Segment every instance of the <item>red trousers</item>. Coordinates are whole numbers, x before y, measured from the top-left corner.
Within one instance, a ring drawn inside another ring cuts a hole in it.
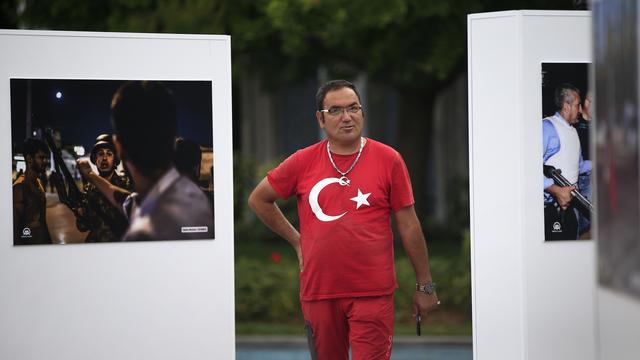
[[[318,358],[311,359],[326,360],[349,360],[349,347],[351,347],[352,360],[390,360],[392,346],[394,310],[393,303],[393,294],[384,296],[374,297],[345,298],[313,301],[301,301],[302,309],[306,324],[310,347],[315,349]],[[311,348],[312,356],[315,351]]]

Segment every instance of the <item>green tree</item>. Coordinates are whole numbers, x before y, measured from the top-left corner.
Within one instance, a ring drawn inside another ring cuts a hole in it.
[[[13,28],[17,27],[18,19],[18,0],[0,0],[0,28]]]
[[[400,119],[398,126],[399,150],[405,158],[415,184],[423,184],[429,160],[429,144],[423,139],[429,139],[433,103],[439,91],[466,70],[466,15],[470,13],[523,8],[558,9],[572,9],[574,1],[528,0],[448,0],[223,0],[93,0],[26,0],[19,20],[24,27],[75,30],[230,34],[232,38],[233,71],[258,74],[266,88],[276,89],[314,75],[319,68],[327,69],[329,76],[350,78],[360,73],[366,73],[371,80],[394,87],[401,94]],[[417,205],[428,204],[423,186],[415,186]],[[418,207],[419,213],[424,217],[424,211]]]
[[[573,1],[498,1],[386,0],[382,1],[360,0],[351,1],[333,0],[272,0],[253,3],[261,20],[259,33],[245,26],[232,27],[232,36],[239,40],[235,51],[253,56],[239,58],[241,68],[257,66],[264,81],[272,86],[280,86],[293,80],[307,77],[321,67],[327,69],[331,78],[342,77],[351,78],[361,72],[366,73],[372,80],[395,87],[401,95],[400,120],[397,131],[400,140],[398,148],[406,160],[414,184],[424,184],[429,158],[429,144],[423,139],[429,139],[433,104],[438,92],[466,70],[466,15],[470,13],[517,8],[572,9]],[[418,206],[424,206],[428,200],[423,186],[414,186]],[[418,208],[420,214],[424,215],[423,209]],[[262,51],[267,43],[268,51]],[[259,54],[252,53],[260,48]]]

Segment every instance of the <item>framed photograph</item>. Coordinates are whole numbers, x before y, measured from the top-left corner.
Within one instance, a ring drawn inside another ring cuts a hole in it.
[[[589,137],[592,117],[591,110],[591,93],[588,87],[588,63],[542,63],[541,70],[542,94],[543,180],[545,241],[568,240],[582,240],[591,239],[591,216],[594,211],[592,203],[591,173],[592,167],[590,152]]]
[[[115,94],[127,84],[135,81],[119,80],[66,79],[35,79],[12,78],[10,82],[11,112],[13,218],[14,224],[14,245],[90,243],[141,240],[213,239],[213,172],[212,81],[162,81],[157,83],[165,87],[175,108],[175,115],[170,116],[177,124],[174,155],[167,164],[176,169],[180,177],[190,180],[200,190],[202,196],[194,198],[188,207],[201,209],[208,219],[191,222],[178,216],[162,215],[163,224],[152,220],[145,225],[152,228],[146,237],[125,237],[136,205],[143,207],[151,201],[166,207],[177,206],[175,200],[168,197],[166,190],[153,197],[153,191],[163,186],[161,173],[147,176],[129,160],[127,154],[113,137],[115,131],[112,120],[112,108],[117,102]],[[139,144],[142,152],[156,158],[160,156],[160,118],[156,119],[140,105],[141,127],[129,144]],[[122,190],[122,195],[111,198],[81,173],[78,165],[82,160],[91,167],[92,172]],[[127,209],[126,200],[140,192],[140,184],[136,184],[136,174],[139,181],[154,178],[158,180],[145,195],[149,197],[131,204],[132,209]],[[180,183],[176,180],[167,190],[176,188]],[[121,137],[129,136],[127,131],[121,131]],[[190,194],[178,194],[185,197]]]

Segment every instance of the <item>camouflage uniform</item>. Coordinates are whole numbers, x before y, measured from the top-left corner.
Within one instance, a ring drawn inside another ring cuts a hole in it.
[[[46,221],[46,195],[45,190],[40,180],[36,178],[34,183],[27,183],[24,175],[20,175],[13,184],[14,226],[14,245],[47,244],[52,244]]]
[[[77,216],[76,225],[80,231],[90,231],[84,242],[111,242],[120,241],[122,236],[128,227],[128,223],[122,211],[112,205],[106,197],[91,183],[86,183],[83,188],[85,196],[82,205],[82,216]],[[124,189],[131,190],[130,180],[125,176],[120,176],[114,172],[108,180],[114,185]]]

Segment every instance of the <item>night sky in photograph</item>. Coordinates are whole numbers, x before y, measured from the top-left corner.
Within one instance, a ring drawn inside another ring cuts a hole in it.
[[[126,81],[114,80],[67,80],[45,79],[11,79],[11,99],[12,143],[19,148],[26,136],[26,123],[28,108],[28,95],[31,94],[31,112],[32,130],[41,127],[50,127],[60,132],[63,146],[72,145],[82,145],[89,153],[98,134],[113,133],[110,118],[110,105],[113,94]],[[208,81],[162,81],[173,92],[177,107],[178,121],[178,135],[192,140],[206,147],[212,147],[212,83]],[[149,120],[149,127],[154,127],[153,121]]]
[[[552,116],[557,111],[554,96],[555,88],[563,83],[568,83],[573,85],[581,91],[582,103],[588,91],[588,68],[589,64],[585,63],[542,63],[542,97],[543,117]]]

